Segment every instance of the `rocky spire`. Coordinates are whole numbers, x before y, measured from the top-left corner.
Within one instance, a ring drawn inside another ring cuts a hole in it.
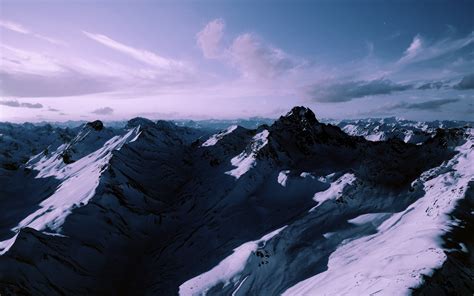
[[[310,127],[315,125],[319,123],[314,114],[313,111],[306,107],[301,106],[297,106],[292,108],[290,112],[288,112],[285,116],[281,116],[277,122],[286,126],[289,125],[295,125],[305,127]]]

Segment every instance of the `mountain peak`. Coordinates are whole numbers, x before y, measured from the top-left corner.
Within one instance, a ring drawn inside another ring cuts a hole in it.
[[[315,116],[315,115],[312,110],[306,107],[302,106],[295,106],[285,116],[280,117],[279,121],[281,121],[291,123],[298,123],[308,125],[313,125],[317,123],[318,123],[318,121]]]
[[[94,120],[96,121],[89,122],[85,125],[88,127],[92,128],[97,131],[98,131],[102,130],[104,126],[102,121],[98,120]]]
[[[152,121],[146,118],[141,117],[137,117],[130,119],[127,123],[126,128],[132,128],[136,127],[140,125],[142,127],[155,126],[155,123]]]

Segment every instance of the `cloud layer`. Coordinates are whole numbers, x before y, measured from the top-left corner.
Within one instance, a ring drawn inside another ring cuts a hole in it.
[[[139,47],[126,38],[128,33],[117,29],[112,35],[99,33],[87,26],[76,27],[75,40],[65,47],[58,47],[55,40],[38,33],[19,23],[0,20],[0,29],[5,30],[7,38],[0,46],[0,95],[13,99],[0,104],[12,107],[35,108],[49,116],[57,115],[59,110],[79,116],[110,115],[114,117],[134,115],[156,108],[165,113],[196,114],[200,116],[219,116],[223,114],[242,116],[267,114],[269,109],[288,109],[294,104],[304,104],[342,116],[357,114],[361,109],[370,110],[374,103],[392,110],[439,111],[444,105],[458,102],[456,109],[473,98],[474,81],[473,66],[474,33],[452,30],[439,39],[430,38],[433,34],[411,31],[412,40],[406,40],[407,33],[386,34],[389,38],[353,41],[354,49],[347,53],[347,59],[332,53],[337,47],[331,47],[329,53],[319,55],[318,50],[329,47],[325,43],[311,43],[313,47],[301,49],[305,44],[274,44],[275,39],[280,41],[292,38],[277,38],[274,33],[262,37],[261,32],[246,30],[234,33],[222,18],[217,18],[202,26],[196,25],[170,41],[187,44],[176,49],[180,56],[167,56],[160,52],[160,40],[143,39]],[[34,97],[51,109],[41,109],[37,104],[19,103],[14,99]],[[84,101],[90,98],[105,107],[91,111]],[[8,114],[29,112],[4,108]],[[392,46],[394,42],[405,42],[399,46]],[[361,47],[357,57],[357,41]],[[446,99],[431,101],[433,97]],[[15,42],[14,36],[19,36],[19,42]],[[445,108],[450,112],[454,113],[453,108]]]
[[[471,74],[464,76],[460,82],[453,87],[460,90],[467,90],[474,89],[474,73],[472,74]]]
[[[354,99],[377,95],[385,95],[410,89],[414,86],[407,84],[401,84],[395,83],[387,79],[375,79],[377,80],[365,81],[351,81],[331,84],[326,86],[316,85],[310,87],[309,94],[314,101],[319,102],[346,102]]]
[[[132,58],[154,67],[158,69],[167,70],[179,70],[184,69],[185,66],[183,62],[163,57],[157,54],[150,51],[135,48],[124,44],[119,42],[112,39],[107,36],[100,34],[96,34],[83,31],[84,35],[95,41],[112,49],[127,55]]]
[[[25,108],[38,109],[43,108],[43,105],[39,103],[21,103],[15,100],[9,100],[5,101],[0,101],[0,105],[1,105],[18,108]]]
[[[41,39],[55,45],[57,45],[63,46],[68,45],[65,42],[46,36],[32,32],[31,30],[20,24],[6,20],[0,20],[0,27],[14,32],[26,35],[30,35],[36,38]]]
[[[463,38],[454,39],[450,38],[445,38],[438,41],[429,43],[423,39],[420,35],[416,35],[410,45],[407,49],[402,57],[398,62],[399,64],[403,64],[420,62],[435,59],[443,56],[444,55],[458,51],[474,43],[474,32],[472,32]]]
[[[196,37],[198,46],[201,50],[205,58],[212,59],[221,57],[223,53],[222,43],[222,39],[224,35],[225,23],[222,19],[215,19],[207,24],[201,31],[197,33]]]
[[[447,104],[455,103],[461,101],[458,99],[437,99],[439,100],[424,101],[426,102],[416,103],[411,103],[403,102],[396,104],[391,107],[391,109],[398,109],[413,110],[434,111],[440,111],[442,106],[443,106]]]
[[[115,111],[110,107],[102,107],[104,108],[99,108],[91,112],[94,114],[105,115],[110,115]]]
[[[275,78],[283,74],[287,74],[303,66],[304,62],[289,55],[282,50],[267,43],[254,33],[243,33],[234,38],[230,44],[224,45],[223,40],[225,28],[225,22],[221,19],[215,19],[207,24],[196,36],[198,46],[201,50],[205,58],[212,59],[219,59],[239,70],[243,77],[255,80]]]

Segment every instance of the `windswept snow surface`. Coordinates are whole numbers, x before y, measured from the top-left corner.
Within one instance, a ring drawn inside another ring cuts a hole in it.
[[[237,156],[231,159],[231,164],[237,168],[234,169],[225,173],[228,174],[236,178],[237,179],[247,172],[253,167],[255,166],[256,160],[256,153],[265,146],[268,142],[268,137],[269,133],[268,130],[264,130],[253,137],[249,148],[244,151]]]
[[[324,201],[333,199],[337,199],[342,196],[342,193],[345,186],[348,185],[352,184],[356,179],[354,175],[350,173],[346,173],[330,185],[330,187],[326,190],[321,192],[317,192],[314,196],[313,198],[318,204],[310,210],[310,212],[323,203]]]
[[[366,139],[370,141],[376,142],[377,141],[381,141],[385,140],[385,134],[382,132],[376,132],[376,133],[369,135],[365,136]]]
[[[214,145],[221,139],[225,136],[233,132],[239,126],[235,125],[232,125],[225,130],[219,133],[213,135],[206,141],[200,146],[205,147],[212,146]]]
[[[364,214],[352,219],[348,220],[349,223],[357,225],[361,225],[369,223],[374,223],[372,224],[378,225],[382,223],[376,223],[379,221],[383,222],[383,220],[384,220],[390,216],[391,216],[391,213],[371,213],[369,214]]]
[[[94,196],[95,190],[99,183],[99,178],[112,156],[112,151],[120,149],[124,143],[129,142],[131,138],[136,138],[139,131],[138,127],[128,131],[124,136],[115,136],[106,142],[103,147],[71,164],[65,166],[61,166],[57,163],[62,161],[59,157],[59,160],[56,153],[52,155],[51,159],[44,159],[36,165],[32,165],[32,169],[38,169],[39,171],[37,178],[53,176],[63,181],[54,193],[39,204],[40,208],[26,217],[15,227],[12,230],[16,232],[25,227],[29,227],[38,230],[59,231],[66,218],[74,208],[82,206],[88,203],[89,199]],[[0,242],[0,255],[7,251],[14,242],[17,234],[13,238]],[[62,146],[57,149],[62,152]]]
[[[19,234],[16,234],[11,238],[0,242],[0,255],[2,255],[7,252],[14,243],[18,235]]]
[[[287,226],[284,226],[264,236],[258,240],[247,242],[238,247],[233,250],[234,252],[223,260],[216,266],[210,270],[202,274],[183,283],[179,288],[179,295],[183,296],[194,295],[203,295],[208,290],[217,284],[222,282],[226,286],[232,282],[235,286],[238,282],[238,276],[240,272],[244,270],[247,261],[251,254],[256,251],[259,246],[263,246],[271,239],[280,233]],[[234,293],[238,290],[245,280],[246,278],[237,286]]]
[[[472,148],[474,144],[474,133],[470,128],[468,141],[456,149],[460,152],[454,158],[438,167],[425,172],[414,184],[424,187],[425,195],[403,211],[394,214],[380,225],[377,233],[350,241],[343,241],[336,251],[330,255],[327,270],[303,281],[286,290],[284,295],[368,295],[380,292],[386,295],[410,294],[410,288],[418,286],[422,283],[422,275],[429,275],[445,261],[446,257],[439,238],[450,229],[451,221],[447,214],[451,213],[459,200],[464,198],[469,182],[474,180],[474,152]],[[364,216],[352,222],[361,222],[368,219]]]
[[[73,163],[66,166],[57,171],[53,170],[55,166],[51,167],[41,167],[48,172],[41,171],[38,176],[48,176],[52,175],[60,179],[65,180],[52,196],[40,203],[40,209],[31,214],[21,221],[18,226],[13,229],[15,231],[28,226],[37,230],[42,230],[46,228],[53,230],[58,230],[71,210],[76,207],[85,205],[94,194],[101,174],[111,157],[113,150],[118,150],[127,140],[135,138],[138,133],[138,128],[134,128],[129,131],[123,136],[116,136],[106,142],[103,147]]]

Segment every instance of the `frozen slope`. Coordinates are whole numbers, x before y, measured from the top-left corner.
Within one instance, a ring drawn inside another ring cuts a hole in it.
[[[122,135],[115,136],[105,142],[102,147],[89,154],[85,153],[83,157],[73,163],[65,164],[63,160],[59,155],[64,151],[64,147],[69,147],[73,144],[77,144],[85,139],[91,131],[89,129],[84,134],[84,130],[70,143],[59,146],[56,152],[48,157],[44,156],[37,162],[30,165],[30,168],[38,171],[36,178],[41,178],[54,177],[60,180],[60,184],[53,194],[41,202],[37,210],[24,217],[12,231],[16,233],[23,228],[28,227],[38,230],[44,230],[48,232],[59,232],[64,221],[74,208],[84,206],[94,194],[96,188],[99,182],[99,178],[108,163],[114,150],[120,149],[122,145],[135,137],[140,129],[134,128]],[[0,243],[4,246],[1,251],[5,253],[12,244],[12,239]],[[100,136],[107,138],[108,134]],[[93,138],[94,142],[97,142],[97,138]]]
[[[474,144],[473,130],[470,128],[467,142],[457,148],[458,154],[448,162],[438,167],[425,172],[419,179],[415,181],[414,186],[423,186],[424,195],[402,212],[395,213],[377,228],[377,233],[357,239],[344,241],[329,258],[328,270],[305,280],[286,290],[284,295],[366,295],[380,293],[387,295],[395,295],[410,294],[410,289],[422,285],[422,275],[428,275],[441,266],[446,257],[439,240],[444,233],[449,230],[452,223],[449,214],[453,211],[457,201],[463,198],[470,182],[474,181],[474,152],[472,148]]]
[[[264,246],[266,242],[275,236],[286,227],[282,227],[264,236],[258,240],[245,243],[233,250],[233,254],[227,257],[212,269],[182,284],[179,288],[179,294],[184,296],[191,295],[197,295],[206,294],[209,289],[218,283],[222,283],[226,286],[233,282],[234,287],[236,282],[236,276],[242,272],[249,257],[256,252],[258,248]],[[237,292],[240,286],[240,285],[234,290],[233,295]]]
[[[102,172],[106,167],[112,155],[112,151],[120,149],[123,144],[135,138],[139,131],[139,127],[129,130],[125,135],[119,136],[115,136],[106,142],[104,146],[73,163],[55,170],[56,166],[51,167],[45,166],[37,166],[40,171],[39,177],[52,175],[63,181],[54,194],[42,202],[39,209],[22,220],[14,230],[18,230],[25,227],[30,227],[39,230],[48,229],[54,231],[58,231],[65,219],[74,207],[79,207],[85,205],[94,194],[96,188],[99,182],[99,178]]]

